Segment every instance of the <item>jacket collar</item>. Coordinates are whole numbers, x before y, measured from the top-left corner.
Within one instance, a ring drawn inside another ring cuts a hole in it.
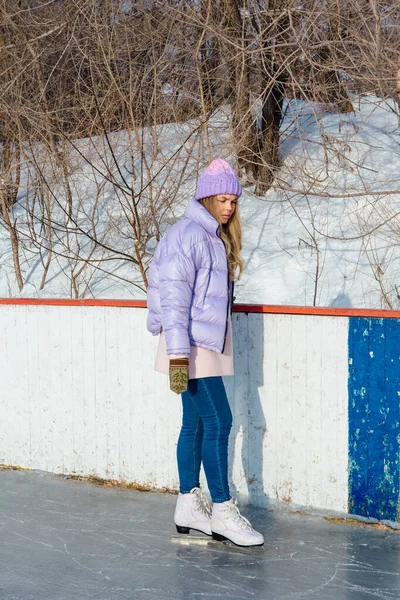
[[[185,212],[185,217],[201,225],[211,235],[215,237],[219,237],[219,232],[220,226],[218,222],[208,211],[202,204],[193,197],[189,202]]]

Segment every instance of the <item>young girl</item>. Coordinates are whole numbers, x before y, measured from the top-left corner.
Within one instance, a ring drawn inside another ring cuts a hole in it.
[[[222,378],[233,374],[233,361],[231,315],[233,282],[236,271],[242,272],[243,262],[240,255],[241,245],[241,225],[237,202],[242,192],[240,184],[230,165],[222,159],[215,159],[208,167],[199,179],[194,198],[188,204],[184,218],[173,225],[157,247],[148,277],[148,330],[154,335],[160,334],[155,370],[169,374],[171,391],[182,394],[183,413],[182,425],[177,448],[177,457],[180,487],[174,518],[178,533],[189,533],[190,529],[200,531],[218,540],[227,539],[240,546],[263,545],[264,539],[240,513],[229,492],[228,477],[228,439],[232,423],[232,417]],[[202,462],[213,504],[212,508],[200,488],[199,477]]]

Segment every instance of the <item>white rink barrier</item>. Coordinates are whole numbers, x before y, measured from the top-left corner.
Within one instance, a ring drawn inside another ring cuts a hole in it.
[[[229,445],[232,492],[242,501],[265,507],[271,498],[301,505],[397,520],[400,479],[398,465],[400,430],[400,313],[389,311],[366,311],[237,305],[233,317],[235,377],[224,378],[234,422]],[[0,377],[2,396],[0,407],[0,464],[135,483],[148,488],[178,490],[176,447],[181,417],[180,397],[169,391],[167,377],[153,370],[158,340],[147,332],[145,303],[124,301],[13,300],[5,299],[0,300]]]
[[[146,310],[130,306],[84,305],[71,302],[66,306],[39,304],[4,304],[0,306],[1,353],[0,374],[2,397],[0,408],[0,463],[63,474],[75,474],[135,483],[152,488],[178,489],[176,448],[181,416],[180,398],[168,390],[167,377],[152,370],[158,341],[146,331]],[[236,312],[233,316],[235,356],[235,377],[224,379],[234,418],[230,444],[231,483],[233,493],[244,501],[263,506],[272,498],[307,506],[346,511],[348,503],[348,471],[347,364],[348,318],[331,316],[247,313]]]

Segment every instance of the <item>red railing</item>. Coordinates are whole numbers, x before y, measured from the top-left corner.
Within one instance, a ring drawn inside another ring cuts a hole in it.
[[[261,313],[284,314],[309,315],[336,316],[359,316],[381,318],[400,318],[400,311],[390,310],[352,308],[315,307],[305,306],[269,305],[247,304],[236,304],[232,307],[234,312],[247,313]],[[92,299],[73,299],[51,298],[0,298],[0,305],[38,305],[61,306],[92,306],[117,307],[146,308],[146,301],[142,300]]]

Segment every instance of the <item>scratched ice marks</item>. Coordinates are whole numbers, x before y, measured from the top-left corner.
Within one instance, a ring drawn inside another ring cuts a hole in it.
[[[213,599],[242,600],[246,598],[277,600],[303,598],[310,600],[369,600],[373,598],[396,600],[400,597],[400,534],[328,522],[320,517],[295,514],[285,509],[251,509],[244,511],[266,538],[265,552],[257,556],[172,544],[168,538],[173,531],[172,518],[176,497],[166,494],[137,492],[101,487],[40,472],[0,470],[0,596],[2,600],[106,600]]]

